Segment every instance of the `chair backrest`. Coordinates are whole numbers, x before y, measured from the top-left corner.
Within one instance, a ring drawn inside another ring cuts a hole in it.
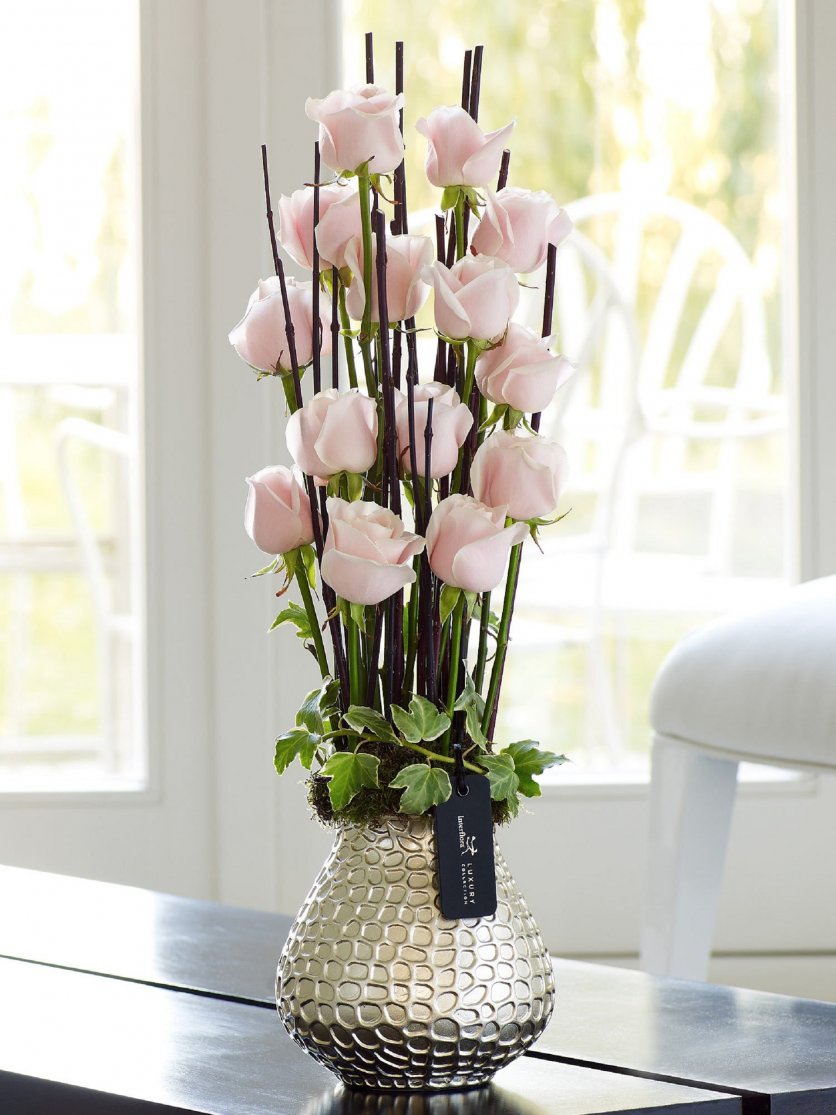
[[[726,228],[706,213],[676,198],[602,194],[567,205],[576,229],[558,255],[557,298],[558,348],[579,367],[572,390],[559,397],[544,419],[544,428],[568,443],[576,468],[575,490],[594,493],[593,529],[611,551],[640,550],[640,505],[647,498],[703,497],[704,543],[697,546],[712,572],[730,571],[741,442],[775,433],[784,426],[784,403],[773,391],[764,312],[757,272],[740,244]],[[667,549],[662,536],[651,549]]]

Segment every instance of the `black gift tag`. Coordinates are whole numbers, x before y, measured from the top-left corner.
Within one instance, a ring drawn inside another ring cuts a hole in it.
[[[456,787],[457,779],[453,779],[454,789],[449,799],[435,808],[435,822],[439,884],[442,914],[447,918],[456,919],[489,916],[496,912],[497,904],[493,838],[493,823],[489,782],[485,776],[468,773],[462,783],[467,791],[463,796]]]

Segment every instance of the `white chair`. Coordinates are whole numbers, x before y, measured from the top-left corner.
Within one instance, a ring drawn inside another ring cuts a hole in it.
[[[649,973],[701,980],[706,978],[740,760],[806,771],[836,772],[836,575],[790,588],[770,607],[715,621],[683,639],[669,655],[656,679],[649,712],[654,733],[649,842],[640,967]]]
[[[574,511],[559,530],[543,534],[547,561],[527,563],[520,586],[520,603],[542,622],[543,600],[561,614],[583,611],[589,649],[587,719],[615,763],[623,751],[616,695],[627,684],[622,652],[628,637],[660,638],[660,628],[645,617],[709,617],[745,601],[766,601],[782,583],[779,567],[758,576],[743,575],[737,561],[739,500],[746,483],[746,443],[780,434],[785,424],[785,402],[773,389],[759,277],[735,237],[714,218],[677,198],[618,194],[591,196],[566,205],[576,229],[558,254],[556,321],[560,350],[579,367],[544,416],[542,429],[566,445],[573,465],[569,500]],[[526,323],[534,327],[542,300],[542,289],[523,290]],[[604,634],[610,634],[616,652],[613,669]]]

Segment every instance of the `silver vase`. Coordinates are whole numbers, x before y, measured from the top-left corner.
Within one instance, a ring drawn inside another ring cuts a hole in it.
[[[347,825],[339,828],[331,851],[292,927],[278,964],[276,994],[278,1013],[290,1036],[352,1088],[383,1090],[430,1090],[479,1086],[527,1049],[545,1029],[555,1003],[552,966],[538,929],[495,842],[498,912],[490,917],[458,920],[445,919],[440,911],[432,818],[394,815],[376,826]]]

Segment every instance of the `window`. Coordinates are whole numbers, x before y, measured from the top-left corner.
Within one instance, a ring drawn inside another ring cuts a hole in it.
[[[0,789],[44,788],[101,787],[142,781],[145,760],[140,727],[142,705],[138,378],[138,15],[135,0],[88,0],[70,5],[51,0],[4,7],[0,40],[0,148],[3,152],[0,211],[0,468]]]
[[[579,368],[542,425],[569,448],[574,478],[563,506],[569,517],[545,535],[544,556],[529,553],[524,562],[498,734],[504,739],[532,738],[569,755],[580,779],[644,778],[648,752],[647,704],[652,680],[668,649],[692,626],[742,603],[757,603],[795,573],[790,564],[786,397],[789,376],[782,286],[786,195],[780,138],[787,104],[779,79],[783,47],[777,0],[645,0],[521,1],[504,7],[451,0],[426,11],[391,7],[380,0],[345,0],[345,71],[347,81],[362,81],[363,31],[374,30],[379,80],[391,83],[393,41],[405,40],[406,135],[411,207],[436,206],[435,190],[422,183],[423,140],[414,132],[414,120],[436,104],[458,101],[463,50],[481,41],[485,46],[480,121],[488,131],[517,116],[509,182],[550,191],[573,215],[578,232],[560,252],[555,327],[561,349]],[[535,309],[539,293],[526,291]]]

